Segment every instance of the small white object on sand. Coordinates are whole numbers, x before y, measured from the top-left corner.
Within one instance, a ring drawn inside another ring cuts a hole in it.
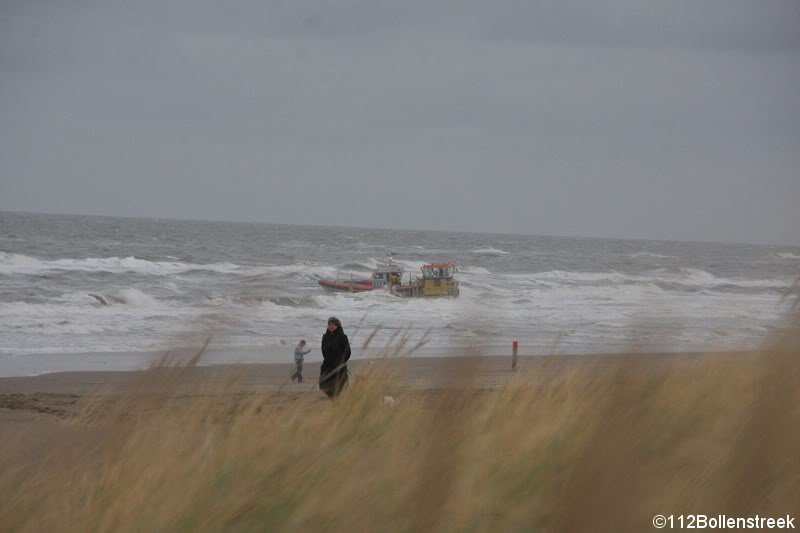
[[[390,407],[394,407],[398,405],[399,405],[399,400],[396,399],[391,396],[384,396],[383,401],[384,405],[386,405]]]

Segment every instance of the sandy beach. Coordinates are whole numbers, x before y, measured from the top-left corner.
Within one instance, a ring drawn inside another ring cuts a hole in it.
[[[80,422],[73,423],[82,409],[96,397],[104,399],[126,397],[137,408],[143,405],[134,398],[151,392],[145,385],[157,381],[158,371],[131,370],[127,371],[82,371],[52,372],[35,376],[0,377],[0,430],[6,442],[5,455],[15,464],[33,464],[66,443],[75,448],[92,447],[98,435],[93,429]],[[224,388],[224,396],[253,395],[263,397],[266,403],[290,408],[294,404],[301,407],[307,400],[325,405],[329,400],[318,390],[319,362],[306,362],[304,370],[305,383],[293,383],[288,379],[294,370],[293,364],[249,364],[194,366],[183,369],[180,376],[166,384],[175,403],[189,405],[199,402],[207,392],[216,395]],[[463,357],[419,357],[352,360],[349,365],[354,383],[376,372],[390,372],[394,379],[384,392],[391,395],[430,395],[443,388],[467,386],[476,390],[497,388],[508,382],[512,376],[510,356],[467,356]],[[550,372],[585,359],[585,356],[568,356],[544,365],[545,357],[521,357],[519,363],[520,372],[535,366]],[[140,360],[143,354],[126,354]],[[615,356],[599,356],[609,361]]]
[[[7,442],[16,442],[15,446],[6,447],[6,454],[22,464],[36,461],[68,441],[80,446],[92,446],[94,431],[81,422],[74,423],[81,411],[97,397],[104,401],[123,397],[138,409],[144,404],[136,399],[153,391],[148,385],[158,381],[158,373],[170,370],[161,369],[154,372],[145,370],[52,372],[35,376],[0,377],[0,430]],[[405,357],[352,360],[349,365],[352,383],[380,376],[384,393],[393,397],[433,398],[446,389],[472,390],[476,393],[503,388],[515,377],[531,375],[555,377],[569,368],[588,364],[611,367],[622,362],[626,356],[622,354],[596,354],[598,355],[524,356],[519,357],[517,373],[511,370],[511,356]],[[318,390],[319,362],[306,362],[304,370],[305,383],[292,383],[289,378],[294,370],[293,364],[238,364],[193,366],[181,369],[180,375],[158,385],[159,393],[168,388],[172,402],[191,406],[209,395],[218,396],[223,389],[225,397],[260,396],[266,404],[291,409],[292,404],[301,407],[309,401],[326,405],[329,400]],[[662,354],[634,355],[639,360],[645,359],[652,371],[678,363],[690,363],[710,359],[713,355],[700,353]]]
[[[134,394],[146,376],[144,371],[87,371],[55,372],[34,376],[0,377],[0,424],[12,420],[33,422],[41,418],[33,415],[61,418],[74,414],[82,398],[100,394]],[[515,374],[511,368],[511,356],[453,356],[447,357],[412,357],[363,359],[351,361],[349,366],[353,380],[369,379],[365,376],[377,370],[390,372],[393,377],[388,394],[417,393],[453,387],[467,387],[477,389],[496,389],[508,384]],[[304,396],[325,398],[317,388],[319,362],[307,362],[304,368],[305,383],[293,383],[288,379],[294,370],[293,364],[250,364],[195,366],[186,369],[180,379],[171,383],[177,397],[195,398],[224,381],[229,382],[229,393],[264,394],[289,402]],[[587,363],[602,366],[617,365],[627,357],[623,354],[594,354],[596,355],[520,356],[516,376],[531,372],[554,376],[568,367]],[[634,355],[638,360],[644,359],[653,370],[674,364],[698,362],[715,357],[713,353],[655,353]],[[726,353],[723,357],[737,357]]]

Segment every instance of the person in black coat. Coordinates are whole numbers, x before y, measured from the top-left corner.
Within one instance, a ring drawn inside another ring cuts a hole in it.
[[[342,328],[341,323],[336,317],[329,317],[327,324],[327,330],[322,338],[321,345],[323,360],[320,371],[319,387],[329,398],[334,399],[344,388],[348,381],[348,372],[346,364],[352,354],[349,341]]]

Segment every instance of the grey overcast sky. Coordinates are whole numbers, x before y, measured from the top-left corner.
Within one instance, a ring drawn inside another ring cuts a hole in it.
[[[800,244],[800,1],[796,0],[396,0],[253,0],[222,2],[215,0],[1,0],[0,5],[0,209],[25,211],[613,237]]]

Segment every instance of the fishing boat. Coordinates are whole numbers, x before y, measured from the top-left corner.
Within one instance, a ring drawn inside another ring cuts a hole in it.
[[[374,269],[370,278],[357,279],[352,276],[349,278],[338,276],[334,279],[329,278],[319,280],[319,284],[328,291],[353,292],[365,292],[385,288],[390,285],[395,284],[400,284],[401,278],[404,271],[403,267],[395,262],[392,255],[390,254],[385,258],[379,262],[378,266]]]
[[[460,293],[459,284],[454,278],[457,269],[455,264],[450,262],[428,263],[421,267],[422,277],[411,280],[407,283],[390,283],[389,289],[392,294],[402,297],[457,297]]]

